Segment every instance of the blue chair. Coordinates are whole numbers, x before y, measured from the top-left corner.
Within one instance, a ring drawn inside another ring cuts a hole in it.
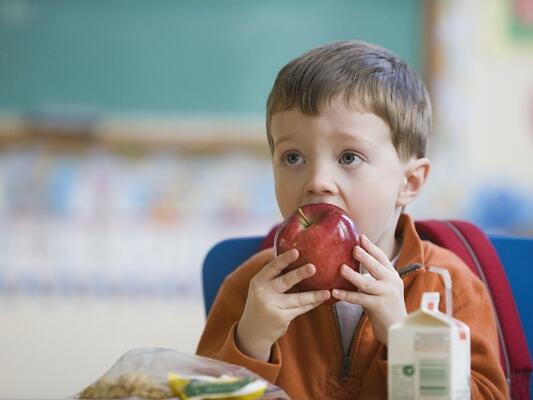
[[[520,316],[523,328],[525,332],[530,353],[533,351],[533,297],[532,293],[533,283],[533,238],[517,237],[512,237],[500,235],[488,235],[496,250],[505,269],[506,275],[509,281]]]
[[[235,238],[222,241],[215,245],[208,253],[204,261],[202,271],[202,279],[204,303],[206,316],[208,314],[221,284],[226,276],[251,256],[256,253],[263,239],[260,235],[255,237]]]
[[[507,277],[509,281],[520,316],[529,349],[533,349],[533,297],[530,293],[533,286],[533,238],[513,237],[498,235],[488,235],[504,266]],[[208,314],[221,284],[226,276],[246,260],[258,251],[264,237],[260,236],[228,239],[218,243],[209,251],[203,263],[202,276],[204,302],[206,315]],[[530,380],[530,387],[533,387],[533,376]]]

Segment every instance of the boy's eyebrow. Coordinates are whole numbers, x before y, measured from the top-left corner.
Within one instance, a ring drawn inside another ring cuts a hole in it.
[[[345,140],[345,141],[354,142],[358,145],[363,146],[363,147],[369,149],[374,148],[379,144],[374,141],[370,140],[364,135],[359,134],[355,133],[350,133],[342,131],[341,131],[334,133],[334,135]]]
[[[339,131],[334,133],[332,135],[347,141],[354,141],[361,145],[373,147],[375,146],[375,143],[372,143],[372,141],[367,140],[356,134],[343,131]],[[292,135],[284,135],[274,142],[274,146],[276,146],[283,142],[288,141],[292,139]]]
[[[362,139],[359,135],[346,132],[342,131],[338,131],[340,132],[335,132],[334,135],[338,137],[343,138],[347,140],[354,140],[358,142],[368,143],[368,141]]]
[[[282,142],[286,141],[291,140],[291,136],[289,135],[285,135],[287,136],[283,136],[274,142],[274,146],[275,146]]]

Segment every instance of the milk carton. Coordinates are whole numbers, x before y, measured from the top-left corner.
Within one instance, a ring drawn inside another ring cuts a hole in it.
[[[446,314],[438,310],[440,297],[438,292],[428,292],[423,294],[420,309],[410,314],[402,321],[390,327],[388,335],[388,400],[429,399],[433,400],[440,399],[455,400],[470,399],[471,392],[470,375],[471,368],[470,351],[470,331],[467,325],[457,320],[452,317],[451,290],[451,280],[447,270],[435,267],[429,269],[441,274],[444,281],[446,290]]]

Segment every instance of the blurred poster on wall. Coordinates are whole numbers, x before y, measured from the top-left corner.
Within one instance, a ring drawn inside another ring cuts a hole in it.
[[[432,86],[435,117],[433,145],[431,149],[434,167],[429,184],[429,193],[425,198],[424,211],[472,220],[489,232],[507,232],[516,234],[533,235],[533,136],[533,41],[518,39],[515,29],[518,23],[526,32],[531,29],[531,1],[519,1],[448,0],[433,2],[435,14]]]

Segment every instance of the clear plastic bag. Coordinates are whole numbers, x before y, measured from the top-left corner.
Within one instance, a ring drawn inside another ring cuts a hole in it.
[[[81,392],[72,397],[72,399],[101,399],[105,398],[156,399],[178,398],[169,385],[169,373],[184,376],[200,376],[215,377],[228,376],[240,378],[249,377],[259,380],[264,379],[243,367],[200,356],[183,353],[172,349],[156,348],[140,348],[128,351],[116,361],[114,365],[100,378]],[[285,392],[278,387],[267,382],[267,387],[261,399],[289,399]]]

